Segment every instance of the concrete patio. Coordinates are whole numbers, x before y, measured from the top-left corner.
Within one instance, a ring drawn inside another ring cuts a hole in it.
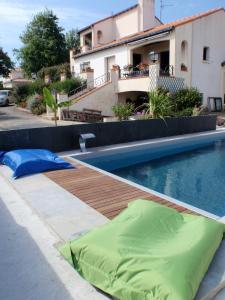
[[[88,230],[94,226],[104,223],[105,219],[87,207],[66,193],[59,189],[42,175],[24,178],[25,180],[13,182],[9,179],[10,171],[1,166],[0,184],[1,188],[0,197],[0,236],[1,240],[0,249],[0,299],[11,300],[23,300],[27,299],[31,300],[68,299],[84,300],[91,299],[96,300],[107,299],[79,276],[61,256],[57,250],[57,245],[79,233]],[[89,223],[81,220],[83,215],[81,212],[90,216]],[[22,186],[25,193],[18,193]],[[27,189],[23,188],[27,185]]]
[[[6,166],[0,166],[0,224],[1,228],[0,237],[2,242],[0,246],[0,299],[20,300],[31,299],[71,299],[82,300],[87,299],[96,300],[110,299],[102,294],[81,278],[75,270],[62,258],[57,250],[57,245],[108,221],[105,217],[73,195],[56,184],[42,174],[25,177],[15,181],[11,177],[12,172]],[[196,300],[224,300],[225,290],[223,290],[216,296],[217,289],[224,287],[225,273],[225,242],[223,242],[209,270],[202,283]]]

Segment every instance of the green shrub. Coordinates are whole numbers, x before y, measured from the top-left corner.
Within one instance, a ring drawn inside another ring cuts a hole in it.
[[[30,103],[27,106],[31,111],[34,115],[40,115],[46,112],[46,106],[41,97],[36,97],[38,96],[31,98],[30,98],[27,103]]]
[[[25,85],[19,86],[15,88],[13,93],[14,99],[16,104],[20,105],[20,103],[22,103],[26,102],[29,98],[29,97],[37,94],[39,95],[43,95],[43,87],[47,87],[51,90],[55,90],[59,93],[63,92],[68,94],[71,91],[75,89],[84,83],[81,79],[77,77],[78,78],[71,78],[64,81],[57,81],[50,84],[49,85],[45,84],[44,80],[40,79],[38,79],[31,83]]]
[[[31,88],[31,95],[37,94],[42,95],[43,89],[46,85],[44,81],[45,80],[39,79],[35,80],[33,83],[32,81]]]
[[[67,78],[69,78],[71,77],[70,68],[70,64],[68,63],[64,63],[66,64],[57,65],[55,66],[42,68],[37,74],[38,78],[44,80],[44,79],[47,74],[50,78],[51,82],[61,81],[60,80],[60,75],[61,73],[65,73]]]
[[[187,108],[181,111],[175,112],[172,114],[172,116],[177,117],[185,117],[192,116],[193,114],[193,109],[194,108],[191,107]]]
[[[32,94],[32,91],[31,84],[23,84],[25,85],[18,86],[14,89],[13,94],[14,99],[16,104],[20,104],[22,102],[26,101],[27,97]]]
[[[64,81],[60,81],[51,83],[49,86],[49,90],[53,90],[53,89],[60,93],[64,93],[68,94],[71,91],[77,88],[85,82],[81,80],[81,79],[77,77],[78,78],[71,78]]]
[[[128,117],[133,113],[134,109],[134,105],[129,103],[125,104],[118,104],[112,107],[112,109],[116,117],[118,117],[119,121],[126,120],[128,120]]]
[[[209,112],[209,110],[207,106],[203,106],[199,107],[194,107],[193,112],[193,116],[207,115]]]
[[[198,107],[201,105],[202,101],[202,94],[195,88],[186,88],[179,91],[175,94],[172,96],[171,101],[172,110],[175,112],[180,112],[190,108]]]
[[[13,96],[16,104],[20,105],[22,103],[26,102],[29,98],[29,97],[33,95],[38,94],[42,95],[42,92],[43,88],[45,85],[43,80],[36,80],[34,82],[16,87],[13,92]]]
[[[27,106],[26,106],[28,110],[32,111],[31,110],[31,108],[33,104],[35,101],[39,101],[40,99],[38,95],[33,95],[29,96],[26,100]]]

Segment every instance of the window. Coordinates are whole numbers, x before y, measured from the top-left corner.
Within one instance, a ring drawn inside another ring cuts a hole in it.
[[[97,32],[97,42],[100,43],[102,38],[102,32],[103,31],[99,30]]]
[[[209,61],[210,57],[210,48],[208,47],[204,47],[203,50],[203,61]]]
[[[86,71],[89,67],[90,69],[90,62],[85,62],[81,64],[80,65],[80,69],[81,73]]]
[[[85,35],[84,38],[84,46],[85,46],[91,49],[92,47],[92,33],[89,33]]]
[[[183,71],[187,71],[188,63],[188,45],[187,41],[182,41],[181,46],[181,70]]]

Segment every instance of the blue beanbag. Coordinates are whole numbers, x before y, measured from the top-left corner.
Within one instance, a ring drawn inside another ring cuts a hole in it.
[[[1,161],[5,153],[5,151],[0,151],[0,164],[1,162]]]
[[[16,150],[5,153],[2,159],[2,163],[6,165],[11,168],[14,172],[13,177],[17,178],[22,176],[27,175],[38,173],[45,171],[64,169],[68,169],[75,168],[71,164],[63,160],[53,153],[47,150],[31,149],[26,150]]]

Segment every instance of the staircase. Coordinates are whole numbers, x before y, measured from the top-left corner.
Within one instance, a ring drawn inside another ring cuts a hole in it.
[[[68,95],[69,100],[74,100],[79,98],[103,86],[109,82],[110,82],[111,79],[110,72],[109,72],[91,81],[87,82],[86,82],[77,88],[69,92]]]

